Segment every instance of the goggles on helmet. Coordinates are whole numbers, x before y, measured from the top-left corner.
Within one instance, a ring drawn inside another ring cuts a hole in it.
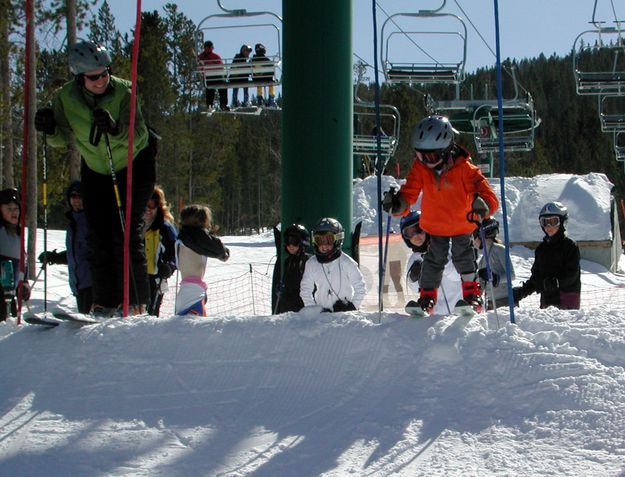
[[[313,234],[313,242],[316,246],[325,245],[334,245],[337,238],[337,234],[330,232],[317,232]]]
[[[298,236],[294,235],[286,235],[285,238],[285,244],[288,245],[294,245],[298,246],[301,244],[301,240]]]
[[[559,216],[544,216],[539,218],[542,227],[555,227],[559,226],[561,222]]]
[[[416,225],[411,225],[413,226],[405,227],[402,232],[402,236],[408,240],[417,235],[426,233],[421,229],[421,228]]]

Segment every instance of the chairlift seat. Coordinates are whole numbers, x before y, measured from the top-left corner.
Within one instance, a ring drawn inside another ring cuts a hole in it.
[[[358,155],[376,155],[378,151],[377,140],[377,136],[373,135],[360,135],[358,134],[353,136],[353,154]],[[390,136],[380,136],[380,151],[383,156],[392,156],[396,148],[397,142],[397,138]]]
[[[602,132],[614,132],[625,131],[625,114],[600,114],[601,128]]]
[[[430,64],[400,63],[389,63],[385,71],[386,80],[390,83],[406,83],[410,84],[414,83],[429,84],[456,84],[461,82],[464,78],[464,74],[462,68],[462,64],[442,64],[444,65]]]
[[[575,69],[575,74],[577,90],[577,94],[584,95],[596,95],[600,94],[604,95],[609,94],[614,95],[625,94],[625,71],[609,72],[583,72]]]
[[[260,62],[235,63],[228,59],[224,64],[199,64],[197,70],[202,78],[205,88],[212,89],[235,88],[239,88],[255,86],[269,86],[281,84],[276,77],[276,71],[281,63],[278,58]]]

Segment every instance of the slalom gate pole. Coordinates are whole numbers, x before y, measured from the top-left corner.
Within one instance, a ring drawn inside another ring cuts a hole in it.
[[[47,255],[48,216],[48,192],[47,188],[48,184],[47,182],[48,168],[48,149],[47,134],[43,132],[43,155],[42,178],[42,192],[43,214],[44,238],[43,236],[44,247],[44,251]],[[44,313],[47,313],[47,268],[46,264],[47,260],[44,260],[44,265],[42,268],[44,272]],[[32,287],[34,289],[34,281]]]
[[[32,113],[30,103],[31,95],[35,94],[31,85],[32,75],[36,73],[31,70],[31,61],[35,53],[35,21],[34,0],[25,0],[24,4],[25,20],[25,41],[24,64],[23,116],[22,171],[20,197],[20,228],[21,228],[20,239],[19,276],[22,278],[18,280],[16,293],[17,295],[17,325],[21,325],[22,303],[22,283],[26,278],[26,251],[25,247],[26,215],[26,201],[28,184],[27,177],[29,158],[30,129],[32,122]],[[37,233],[34,229],[33,233]]]
[[[376,168],[378,208],[377,206],[378,220],[378,233],[379,277],[378,300],[378,310],[380,314],[380,321],[383,308],[383,292],[384,276],[386,264],[386,252],[383,248],[382,239],[383,234],[382,213],[382,176],[384,168],[383,161],[381,155],[381,136],[380,131],[381,127],[380,110],[380,95],[379,74],[377,66],[377,21],[376,0],[372,0],[373,42],[374,73],[375,113],[375,119],[377,134],[376,141],[377,145]],[[391,216],[389,213],[386,241],[388,248],[388,235],[390,232],[390,226]]]
[[[124,317],[128,316],[130,295],[129,280],[131,280],[134,288],[136,301],[139,300],[138,290],[129,255],[129,249],[130,239],[129,234],[125,232],[130,229],[131,225],[132,195],[132,188],[134,149],[134,140],[136,111],[137,89],[137,67],[139,54],[140,38],[141,16],[141,0],[136,0],[136,14],[131,61],[131,85],[130,104],[128,132],[128,148],[126,182],[126,225],[123,240],[124,259],[123,280],[123,295],[122,314]]]
[[[116,173],[114,168],[113,157],[108,133],[104,132],[103,135],[104,135],[111,174],[116,203],[120,220],[122,234],[126,237],[126,223],[118,186]],[[126,269],[130,268],[130,274],[136,297],[138,297],[138,292],[131,262],[129,260],[126,266],[126,260],[124,260],[124,274]],[[128,300],[124,297],[124,306],[126,310],[122,316],[128,316]],[[132,163],[127,168],[132,169]],[[127,183],[127,189],[130,187]]]
[[[500,191],[504,230],[504,234],[506,258],[506,274],[508,286],[508,301],[510,316],[510,322],[515,324],[514,301],[512,287],[510,247],[507,213],[507,207],[505,189],[505,154],[503,136],[504,132],[503,127],[503,121],[498,121],[499,162]],[[498,0],[494,0],[495,39],[496,47],[496,73],[497,93],[498,117],[503,119],[503,107],[502,72],[500,48],[499,13]]]

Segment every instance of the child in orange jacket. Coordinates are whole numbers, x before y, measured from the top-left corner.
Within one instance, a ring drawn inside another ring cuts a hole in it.
[[[468,150],[454,142],[454,130],[447,117],[434,115],[426,117],[413,130],[411,141],[415,149],[415,160],[403,186],[397,193],[393,190],[386,192],[383,201],[383,209],[395,215],[406,215],[422,193],[420,227],[431,236],[430,246],[425,256],[419,281],[420,296],[416,303],[427,313],[431,313],[437,299],[437,289],[440,285],[444,268],[448,260],[450,241],[451,245],[451,259],[462,280],[463,298],[478,312],[482,310],[483,303],[477,275],[476,257],[472,242],[472,234],[478,222],[494,213],[498,207],[498,200],[486,178],[472,162]]]

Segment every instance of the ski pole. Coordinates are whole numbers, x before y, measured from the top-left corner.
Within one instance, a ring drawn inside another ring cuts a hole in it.
[[[451,315],[452,313],[449,303],[442,281],[441,280],[440,288],[442,292],[445,303],[447,309],[449,314]]]
[[[117,207],[120,219],[121,231],[125,236],[125,221],[124,214],[117,181],[117,177],[115,172],[111,147],[108,133],[104,132],[104,136],[111,174]],[[130,276],[137,301],[139,296],[131,259],[129,263]],[[132,163],[127,166],[132,168]]]
[[[47,185],[48,149],[47,135],[44,131],[43,136],[43,156],[42,179],[42,192],[44,236],[44,251],[47,255],[47,239],[48,225],[47,221],[48,209],[48,205],[47,196],[48,198]],[[42,268],[44,271],[44,313],[47,313],[47,266]]]
[[[468,221],[474,224],[478,227],[478,231],[480,236],[486,268],[487,274],[487,281],[489,285],[489,289],[494,313],[496,318],[497,326],[497,330],[500,327],[494,293],[492,270],[490,266],[489,254],[487,249],[484,229],[483,229],[481,221],[476,220],[472,211],[467,214]]]
[[[380,295],[381,311],[383,310],[383,289],[386,271],[388,253],[389,241],[391,226],[392,215],[389,213],[388,215],[384,249],[383,262],[381,270],[380,288],[379,295]]]

